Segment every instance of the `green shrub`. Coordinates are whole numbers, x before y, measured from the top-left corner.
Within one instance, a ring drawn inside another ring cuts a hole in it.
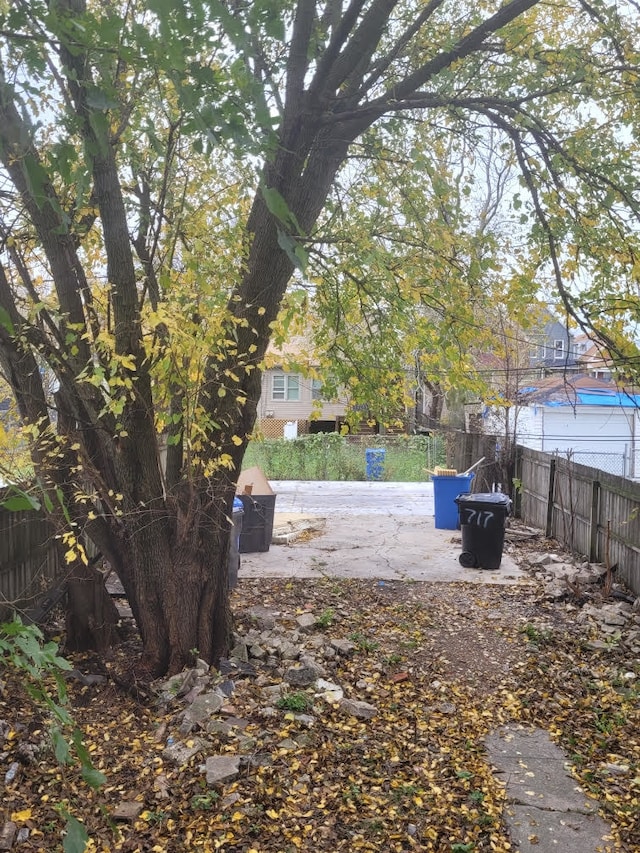
[[[367,448],[382,448],[386,450],[383,468],[383,479],[392,482],[422,482],[430,479],[426,471],[445,463],[444,441],[437,436],[343,436],[337,433],[323,433],[314,435],[305,435],[292,439],[255,439],[249,444],[244,463],[245,467],[259,466],[268,478],[274,480],[309,480],[362,481],[366,479],[366,461],[365,452]]]

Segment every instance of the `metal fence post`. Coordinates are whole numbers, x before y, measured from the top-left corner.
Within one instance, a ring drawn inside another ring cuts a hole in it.
[[[545,533],[546,538],[551,538],[553,527],[553,515],[554,499],[555,485],[556,463],[556,457],[550,458],[549,473],[548,495],[547,502],[547,515]]]
[[[598,532],[599,505],[600,501],[600,483],[597,479],[592,481],[592,496],[590,513],[589,528],[590,539],[589,558],[590,562],[595,562],[597,558]]]

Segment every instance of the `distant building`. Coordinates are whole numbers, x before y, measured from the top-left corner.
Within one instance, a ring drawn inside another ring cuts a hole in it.
[[[518,444],[538,450],[570,457],[576,462],[608,472],[633,479],[640,479],[640,395],[626,392],[612,382],[598,379],[582,374],[564,376],[555,374],[521,389],[516,403],[507,409],[484,407],[476,421],[482,424],[482,431],[502,435],[507,429]]]
[[[318,362],[314,355],[313,346],[305,336],[295,336],[280,346],[270,346],[265,361],[266,366],[262,374],[261,395],[258,407],[258,429],[267,437],[280,437],[287,434],[292,436],[312,432],[325,432],[340,431],[348,409],[348,400],[345,394],[330,400],[325,398],[322,381],[319,377]]]

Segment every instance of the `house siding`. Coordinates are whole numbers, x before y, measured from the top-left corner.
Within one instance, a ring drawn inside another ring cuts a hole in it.
[[[271,418],[286,421],[335,420],[344,416],[347,409],[347,401],[343,400],[336,402],[314,401],[312,390],[313,383],[311,379],[299,374],[299,400],[293,401],[273,399],[273,376],[287,371],[270,369],[265,371],[262,376],[261,396],[258,406],[258,417],[260,421]],[[297,375],[291,371],[288,375]]]

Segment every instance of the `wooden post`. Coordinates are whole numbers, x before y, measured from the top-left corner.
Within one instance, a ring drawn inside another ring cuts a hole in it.
[[[590,513],[589,528],[590,537],[589,558],[590,562],[596,562],[598,556],[597,552],[598,548],[598,524],[599,514],[600,492],[600,483],[597,479],[592,482],[592,496]]]
[[[516,444],[514,455],[514,482],[509,485],[513,495],[514,517],[521,518],[523,484],[522,483],[523,453],[523,447]]]
[[[549,470],[549,478],[547,504],[547,514],[545,534],[546,538],[551,538],[553,527],[553,517],[554,499],[555,485],[556,463],[556,457],[550,459]]]

